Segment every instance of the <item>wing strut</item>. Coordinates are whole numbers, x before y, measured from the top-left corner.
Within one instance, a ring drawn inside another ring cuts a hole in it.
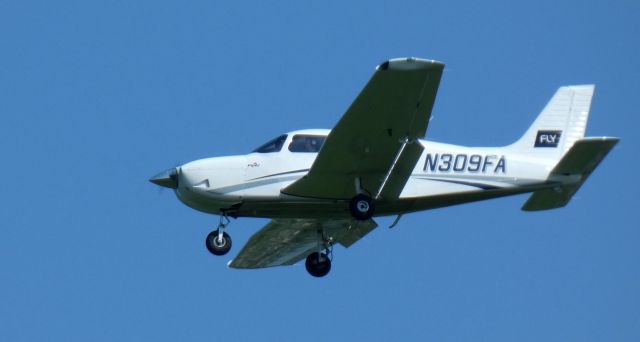
[[[406,136],[399,141],[403,143],[402,144],[394,160],[386,174],[383,181],[380,186],[376,194],[375,199],[378,200],[388,180],[403,152],[406,146],[409,142],[408,136],[407,138]]]

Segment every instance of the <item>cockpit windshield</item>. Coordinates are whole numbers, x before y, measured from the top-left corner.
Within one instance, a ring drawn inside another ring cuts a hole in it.
[[[294,135],[291,142],[288,147],[289,151],[294,152],[300,152],[315,153],[319,152],[327,136],[313,135]]]
[[[283,135],[273,139],[262,145],[253,151],[251,152],[264,153],[279,152],[282,148],[283,145],[287,138],[287,134],[283,134]]]

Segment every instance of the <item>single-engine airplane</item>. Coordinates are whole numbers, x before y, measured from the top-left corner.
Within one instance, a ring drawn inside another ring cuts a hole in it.
[[[155,184],[174,189],[177,196],[187,206],[203,212],[220,215],[219,227],[206,237],[206,247],[214,255],[224,255],[231,249],[232,240],[225,230],[230,221],[228,217],[262,217],[273,219],[252,237],[228,265],[233,268],[259,268],[293,264],[306,258],[306,269],[314,277],[323,277],[331,270],[332,250],[335,243],[349,247],[376,227],[373,216],[397,215],[393,228],[403,214],[423,210],[523,193],[532,193],[521,209],[528,211],[551,209],[565,206],[594,169],[620,139],[611,137],[584,137],[594,85],[561,86],[524,135],[513,144],[502,147],[466,147],[423,140],[429,123],[444,64],[437,61],[414,58],[390,59],[377,66],[372,77],[333,129],[300,130],[280,135],[246,155],[209,158],[193,161],[158,174],[149,180]]]

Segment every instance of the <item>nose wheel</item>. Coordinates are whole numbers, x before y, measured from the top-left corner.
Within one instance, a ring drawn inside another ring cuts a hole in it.
[[[231,222],[224,213],[221,215],[219,224],[216,230],[213,231],[207,235],[205,242],[206,247],[210,253],[218,256],[227,254],[230,250],[232,246],[232,242],[231,238],[224,230],[226,226]]]
[[[232,241],[230,236],[226,232],[222,232],[218,229],[208,234],[205,241],[208,251],[213,254],[218,256],[227,254],[230,250],[232,245]]]

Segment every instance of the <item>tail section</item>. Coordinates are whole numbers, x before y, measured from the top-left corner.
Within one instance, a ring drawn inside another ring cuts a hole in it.
[[[575,85],[560,87],[524,135],[510,147],[519,152],[534,154],[539,157],[559,160],[574,144],[578,140],[584,137],[592,98],[595,85]]]
[[[595,85],[575,85],[560,87],[531,126],[521,138],[509,147],[517,153],[521,153],[537,159],[552,168],[546,180],[550,188],[535,191],[521,209],[528,211],[551,209],[565,206],[592,172],[620,139],[607,137],[593,138],[584,138]]]

